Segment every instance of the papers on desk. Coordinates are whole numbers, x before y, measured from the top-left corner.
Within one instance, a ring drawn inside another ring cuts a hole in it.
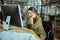
[[[16,33],[18,32],[8,31],[4,31],[6,32],[0,32],[0,40],[38,40],[35,36],[28,32],[20,32]]]

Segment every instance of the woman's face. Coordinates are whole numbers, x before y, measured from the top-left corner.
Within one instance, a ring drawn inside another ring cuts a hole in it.
[[[33,12],[29,10],[28,11],[28,17],[32,17]]]

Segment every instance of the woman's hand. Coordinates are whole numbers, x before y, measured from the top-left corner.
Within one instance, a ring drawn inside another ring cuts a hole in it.
[[[28,22],[28,24],[33,24],[33,18],[30,18]]]

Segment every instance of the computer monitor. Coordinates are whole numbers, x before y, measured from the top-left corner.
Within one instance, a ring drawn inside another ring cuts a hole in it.
[[[22,27],[23,26],[21,13],[20,6],[21,5],[13,4],[8,4],[6,5],[2,5],[1,8],[2,8],[3,20],[6,21],[7,16],[11,16],[10,25]]]

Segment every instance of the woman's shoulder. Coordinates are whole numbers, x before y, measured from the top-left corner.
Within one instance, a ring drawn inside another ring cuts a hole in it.
[[[37,16],[37,20],[41,20],[41,17],[39,16]]]

